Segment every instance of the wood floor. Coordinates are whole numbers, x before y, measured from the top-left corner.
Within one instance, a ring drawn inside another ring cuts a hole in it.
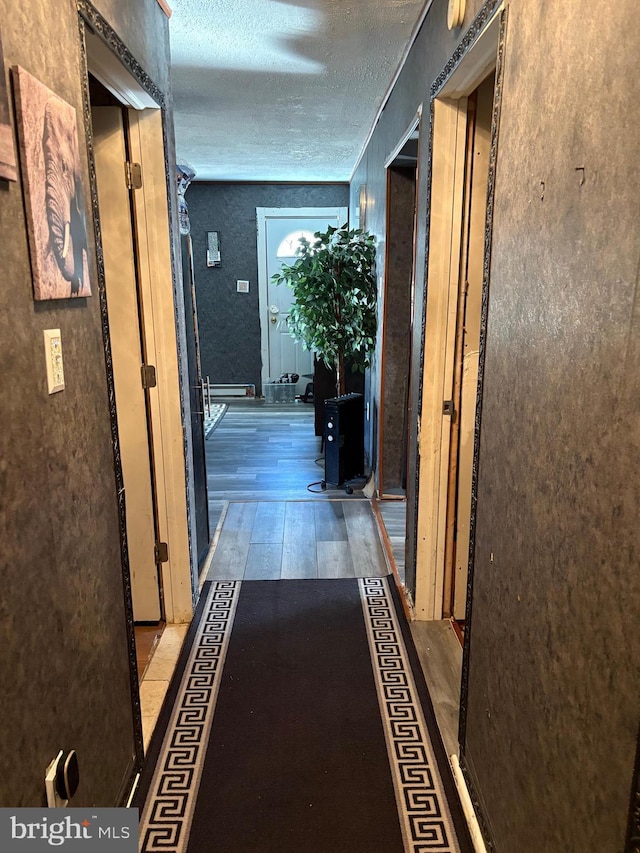
[[[363,576],[385,573],[378,531],[369,503],[357,489],[350,496],[342,489],[320,487],[325,473],[321,439],[314,434],[314,406],[298,402],[290,404],[267,404],[260,400],[229,400],[227,412],[206,442],[207,475],[211,529],[215,530],[221,518],[226,514],[208,576],[215,579]],[[405,502],[384,500],[380,505],[383,523],[388,524],[389,541],[401,576],[404,570],[404,532]]]
[[[314,411],[312,405],[299,402],[288,404],[269,404],[256,400],[231,402],[222,420],[206,442],[206,453],[209,499],[213,501],[229,499],[240,500],[282,500],[347,498],[345,491],[333,488],[322,491],[319,485],[324,475],[324,464],[322,460],[321,439],[314,434]],[[353,498],[363,497],[361,493],[355,492]]]
[[[379,577],[387,574],[387,568],[370,502],[363,500],[310,501],[230,502],[207,576],[207,580],[261,580],[357,577]]]
[[[160,621],[155,625],[140,624],[135,626],[136,658],[138,675],[141,680],[147,667],[151,659],[163,633],[165,625],[164,621]]]
[[[405,582],[405,556],[406,534],[406,500],[387,500],[381,499],[376,503],[391,547],[392,556],[402,582]]]

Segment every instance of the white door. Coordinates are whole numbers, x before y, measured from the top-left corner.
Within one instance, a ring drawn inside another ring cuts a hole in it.
[[[289,311],[292,304],[292,291],[285,285],[272,285],[272,276],[279,271],[283,263],[292,264],[295,260],[299,238],[303,234],[311,241],[315,232],[326,231],[329,226],[340,227],[347,222],[348,208],[257,208],[259,279],[259,297],[261,317],[262,357],[262,381],[277,379],[284,373],[296,373],[300,376],[295,393],[302,394],[313,373],[313,353],[306,350],[290,336],[287,323]]]
[[[129,193],[124,177],[125,141],[122,110],[116,107],[92,107],[92,115],[97,184],[101,225],[118,425],[118,433],[125,492],[126,520],[134,621],[139,622],[157,622],[161,617],[161,609],[157,566],[155,556],[156,533],[146,400],[141,377],[142,351],[136,271]]]

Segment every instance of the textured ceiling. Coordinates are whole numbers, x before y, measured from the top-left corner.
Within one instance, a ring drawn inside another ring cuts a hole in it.
[[[170,20],[173,88],[178,161],[193,166],[198,180],[271,181],[348,181],[380,106],[402,58],[426,0],[206,0],[170,0],[173,14]]]

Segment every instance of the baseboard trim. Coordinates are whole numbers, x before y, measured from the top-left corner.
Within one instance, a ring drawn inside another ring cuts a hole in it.
[[[135,753],[131,757],[124,775],[116,801],[116,807],[128,807],[136,789],[140,773]]]

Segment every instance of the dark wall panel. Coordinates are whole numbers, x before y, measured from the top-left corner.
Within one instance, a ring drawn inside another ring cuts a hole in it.
[[[405,488],[408,411],[408,393],[411,347],[411,306],[414,245],[415,189],[416,178],[415,169],[394,167],[389,170],[388,194],[387,278],[384,299],[384,361],[382,381],[382,438],[383,444],[380,462],[382,492],[388,494]]]
[[[43,800],[45,768],[61,748],[77,749],[82,781],[74,805],[115,805],[131,766],[134,744],[114,467],[92,225],[88,216],[93,294],[92,298],[34,303],[21,184],[0,181],[0,239],[3,274],[0,286],[0,409],[3,418],[0,433],[0,525],[2,594],[0,598],[0,677],[5,693],[0,731],[0,806],[36,806]],[[39,0],[21,4],[0,0],[0,13],[6,68],[19,64],[75,107],[79,123],[83,177],[88,202],[88,171],[84,137],[78,23],[75,3],[52,4]],[[154,1],[138,5],[147,28],[144,38],[137,35],[137,59],[142,63],[167,51],[167,24]],[[66,389],[54,396],[47,395],[43,329],[61,329]],[[128,21],[127,2],[106,2],[109,14],[121,12]]]
[[[215,384],[238,383],[254,383],[259,394],[261,389],[261,345],[259,312],[256,207],[303,207],[348,206],[349,198],[348,184],[315,185],[196,183],[191,185],[186,194],[191,224],[203,375]],[[206,266],[207,231],[220,231],[221,267]],[[250,292],[245,294],[235,292],[237,279],[250,281]]]

